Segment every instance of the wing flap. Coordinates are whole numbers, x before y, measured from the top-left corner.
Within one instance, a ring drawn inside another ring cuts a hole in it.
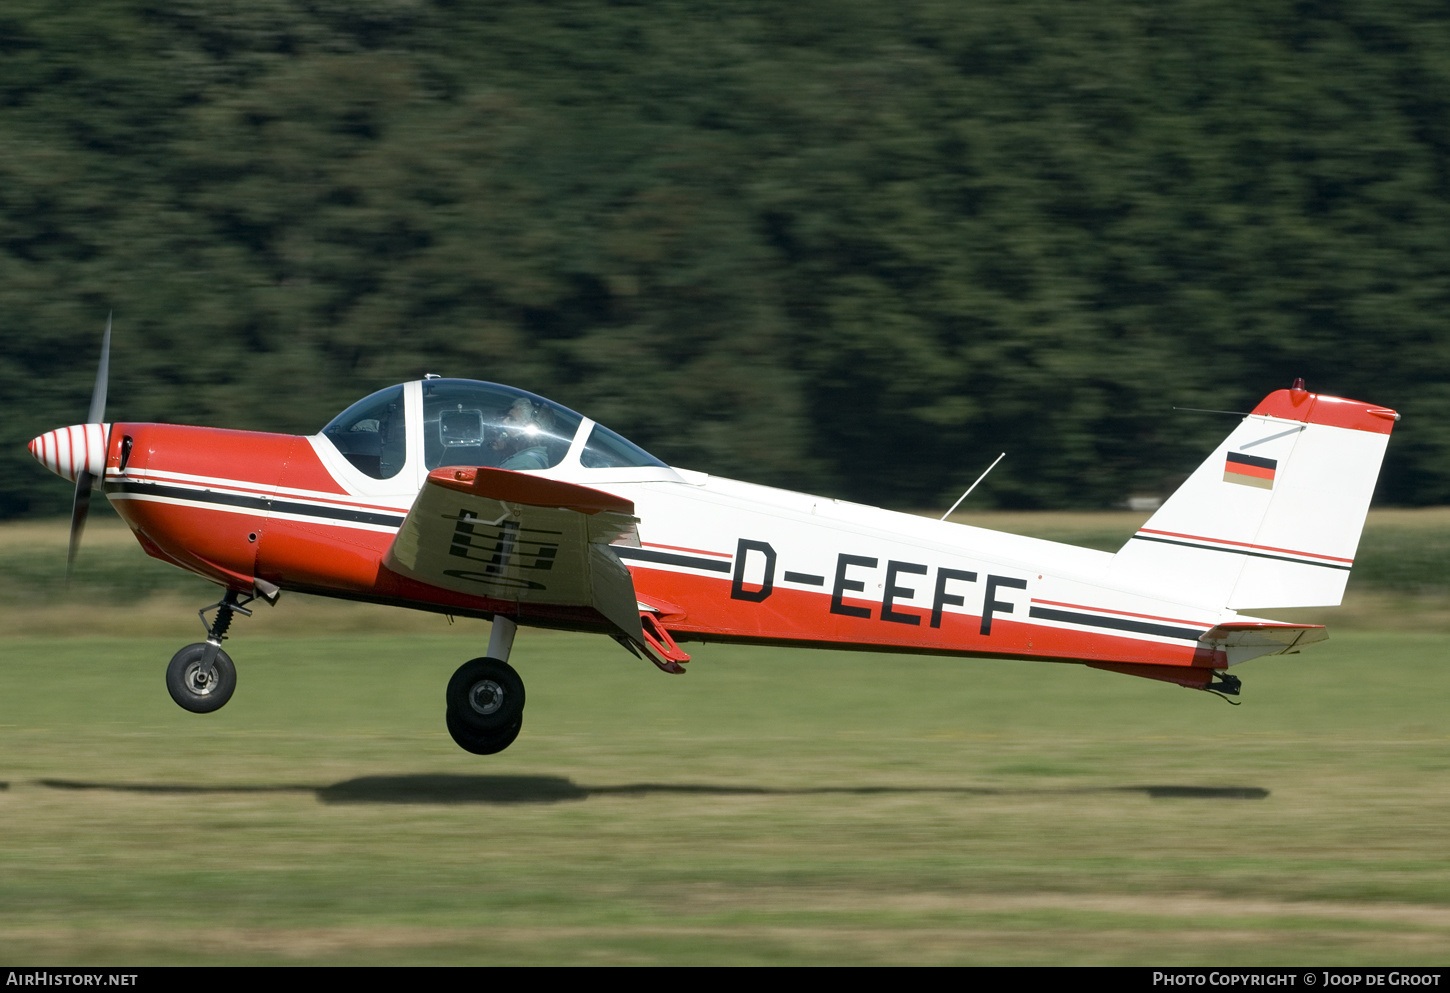
[[[634,531],[633,502],[598,490],[547,478],[493,468],[447,467],[432,471],[382,562],[387,568],[436,587],[510,602],[592,607],[634,642],[645,643],[631,576],[607,545]]]

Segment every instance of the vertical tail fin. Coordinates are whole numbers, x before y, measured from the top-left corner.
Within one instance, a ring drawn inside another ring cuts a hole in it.
[[[1117,582],[1185,602],[1234,609],[1337,605],[1341,601],[1391,429],[1400,416],[1395,411],[1351,400],[1309,393],[1297,382],[1294,389],[1278,391],[1265,398],[1115,556],[1111,571]]]

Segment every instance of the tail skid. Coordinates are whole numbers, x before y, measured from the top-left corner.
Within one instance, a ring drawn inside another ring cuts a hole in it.
[[[1390,432],[1399,415],[1391,410],[1341,398],[1311,394],[1296,382],[1295,389],[1278,391],[1265,398],[1115,556],[1110,570],[1118,583],[1186,603],[1229,610],[1339,605],[1342,598]]]

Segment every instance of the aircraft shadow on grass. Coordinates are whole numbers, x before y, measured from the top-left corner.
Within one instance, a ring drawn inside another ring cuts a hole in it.
[[[1105,794],[1139,794],[1155,799],[1261,800],[1270,796],[1267,788],[1242,786],[1142,785],[1045,788],[857,786],[787,788],[693,783],[643,783],[587,786],[561,776],[414,774],[408,775],[358,777],[325,786],[291,785],[209,785],[174,783],[113,783],[52,779],[39,779],[37,784],[53,789],[184,795],[210,795],[264,793],[313,794],[322,803],[481,804],[539,804],[611,796],[639,797],[662,795],[796,797],[819,796],[927,795],[975,797],[1018,797]]]

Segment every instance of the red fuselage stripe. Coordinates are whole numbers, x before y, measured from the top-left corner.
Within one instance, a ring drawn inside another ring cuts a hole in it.
[[[1251,549],[1281,553],[1338,562],[1352,563],[1353,559],[1303,551],[1215,538],[1143,528],[1138,533],[1145,534],[1153,534]]]
[[[679,546],[648,542],[640,542],[643,547],[666,549],[676,551],[686,552],[695,554],[718,557],[729,559],[733,557],[731,553],[712,551]]]
[[[111,474],[113,480],[128,478],[143,479],[165,485],[208,490],[220,490],[259,494],[285,500],[302,502],[311,501],[316,503],[406,514],[407,508],[394,505],[378,505],[342,499],[333,494],[316,491],[304,491],[300,493],[279,492],[277,487],[267,487],[262,484],[246,484],[234,481],[210,480],[204,482],[193,480],[180,480],[159,476],[155,474],[134,472],[123,474],[114,469]]]

